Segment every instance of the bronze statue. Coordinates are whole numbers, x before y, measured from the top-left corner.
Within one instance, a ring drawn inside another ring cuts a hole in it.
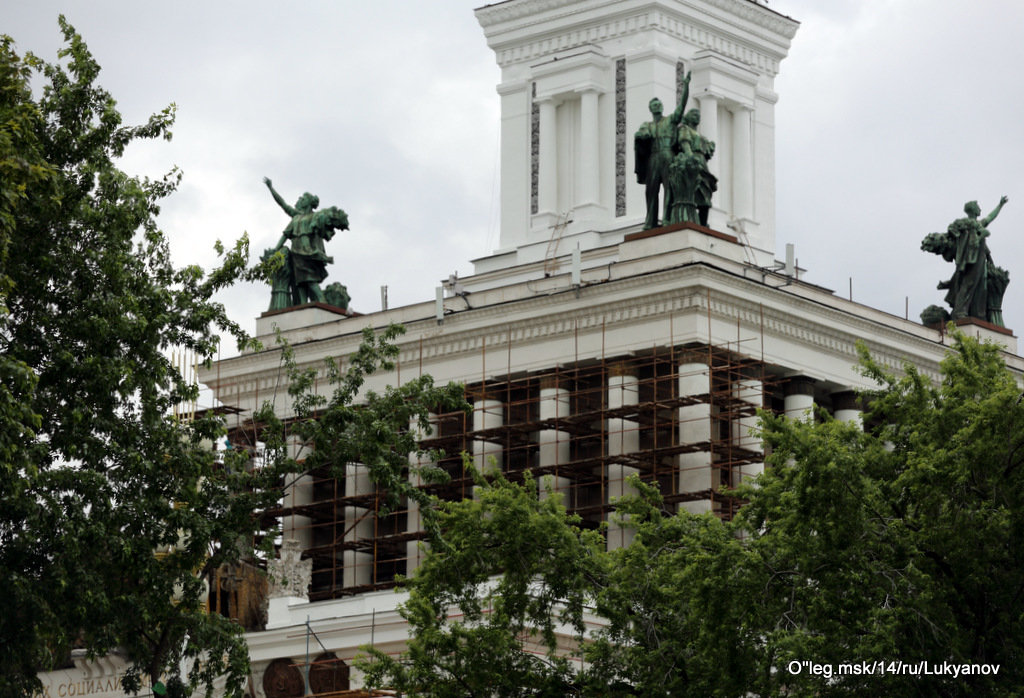
[[[264,253],[263,258],[267,259],[285,248],[284,263],[272,279],[272,295],[270,311],[312,302],[328,302],[319,284],[327,277],[326,265],[334,262],[333,258],[325,254],[324,242],[330,240],[337,230],[348,230],[348,219],[344,211],[332,206],[316,212],[320,198],[307,192],[300,196],[294,207],[288,205],[273,187],[270,178],[263,179],[276,202],[291,218],[276,246]],[[291,243],[290,250],[283,246],[289,239]]]
[[[347,287],[337,282],[328,285],[324,290],[324,294],[328,304],[342,310],[348,310],[348,305],[350,300],[350,296],[347,291]]]
[[[676,135],[675,154],[670,170],[669,187],[672,204],[667,223],[691,222],[706,226],[713,193],[717,190],[717,178],[709,172],[707,162],[715,152],[715,143],[707,139],[698,132],[700,113],[698,109],[691,109],[683,118]],[[680,108],[685,106],[685,97]]]
[[[968,217],[958,219],[950,224],[946,233],[931,233],[922,240],[922,249],[940,255],[947,261],[956,263],[954,273],[950,280],[939,283],[938,288],[948,290],[945,299],[952,311],[939,318],[934,307],[927,309],[928,317],[921,316],[925,322],[970,317],[981,319],[1001,327],[1003,323],[1001,307],[1003,296],[1009,280],[1009,273],[993,263],[986,239],[990,234],[986,227],[995,220],[1008,198],[1003,196],[994,210],[984,219],[978,220],[981,210],[976,201],[970,201],[963,208]]]
[[[663,104],[656,96],[648,103],[653,119],[642,124],[634,138],[635,162],[635,171],[638,183],[646,185],[646,199],[647,209],[644,230],[659,227],[659,195],[664,184],[665,188],[663,221],[668,221],[671,207],[671,191],[668,187],[669,171],[675,151],[676,130],[682,118],[682,114],[689,88],[690,73],[684,78],[684,98],[673,114],[666,119],[663,115]]]
[[[644,226],[645,230],[664,224],[691,222],[706,226],[713,192],[717,190],[717,180],[708,169],[707,162],[714,155],[715,144],[696,131],[701,119],[699,109],[692,109],[683,116],[688,101],[691,76],[689,71],[682,82],[683,92],[679,103],[672,115],[667,118],[662,116],[663,105],[657,98],[651,99],[650,106],[653,119],[641,125],[634,139],[637,181],[646,185],[647,209]],[[664,215],[659,224],[659,194],[663,184],[665,188]]]

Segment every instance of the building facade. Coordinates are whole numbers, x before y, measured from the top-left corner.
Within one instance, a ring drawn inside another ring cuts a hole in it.
[[[856,369],[858,341],[884,364],[897,369],[907,360],[934,377],[947,346],[943,332],[858,304],[801,280],[794,265],[776,261],[774,194],[774,79],[799,24],[751,0],[507,0],[475,11],[501,69],[501,233],[499,250],[474,262],[476,272],[422,303],[355,317],[315,304],[265,314],[257,320],[257,334],[268,349],[220,361],[200,378],[233,411],[231,439],[236,446],[258,450],[260,438],[250,416],[267,400],[289,417],[275,331],[288,340],[300,365],[319,368],[327,356],[341,361],[357,349],[365,326],[405,325],[396,370],[370,377],[365,388],[378,391],[423,374],[464,384],[472,413],[435,414],[423,445],[443,449],[451,483],[431,490],[445,499],[473,496],[460,453],[470,453],[478,468],[498,467],[510,476],[533,472],[544,496],[556,492],[589,528],[610,521],[615,498],[627,492],[630,474],[659,485],[669,506],[731,518],[737,505],[727,490],[764,469],[761,445],[750,433],[759,407],[809,419],[816,406],[848,421],[860,418],[856,390],[871,387]],[[294,482],[277,512],[285,540],[276,570],[291,582],[271,586],[265,630],[250,633],[254,697],[304,696],[306,667],[312,691],[321,695],[359,688],[359,676],[347,665],[363,645],[401,652],[407,633],[393,588],[396,575],[412,575],[423,556],[421,521],[414,503],[379,517],[380,499],[361,464],[346,464],[344,478],[313,471]],[[658,96],[672,110],[688,73],[691,105],[701,109],[701,134],[718,144],[711,166],[719,184],[707,227],[687,223],[643,231],[644,189],[634,179],[633,133],[650,117],[648,102]],[[965,331],[1002,341],[1010,367],[1024,372],[1013,335],[982,323],[967,323]],[[606,542],[611,547],[628,544],[630,532],[610,522]]]

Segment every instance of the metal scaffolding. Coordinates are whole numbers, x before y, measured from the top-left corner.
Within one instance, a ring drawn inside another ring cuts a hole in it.
[[[465,394],[473,412],[438,413],[432,417],[432,433],[419,441],[424,448],[445,453],[438,465],[450,475],[448,483],[421,486],[446,501],[472,497],[474,483],[464,465],[463,452],[470,455],[480,470],[496,467],[511,481],[521,481],[528,471],[544,492],[558,493],[568,510],[580,517],[580,526],[596,529],[608,521],[609,546],[625,544],[630,536],[614,523],[615,498],[631,491],[627,478],[633,475],[660,488],[666,510],[710,511],[729,520],[742,503],[731,492],[742,479],[761,471],[764,458],[760,442],[749,434],[759,408],[779,409],[778,377],[737,343],[664,346],[620,356],[561,364],[548,370],[487,377],[466,385]],[[295,497],[264,515],[281,520],[285,538],[301,539],[305,557],[313,561],[310,600],[328,599],[392,586],[397,576],[411,574],[417,563],[417,543],[425,537],[415,508],[406,505],[381,516],[383,493],[372,488],[362,466],[349,464],[344,477],[335,477],[325,468],[310,472],[302,479],[306,492],[300,504]],[[240,421],[230,436],[237,448],[253,448],[259,425]]]

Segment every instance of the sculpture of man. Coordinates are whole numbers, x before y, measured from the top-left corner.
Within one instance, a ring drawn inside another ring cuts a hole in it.
[[[348,230],[348,219],[344,211],[336,207],[329,207],[316,212],[320,198],[307,192],[300,196],[294,207],[288,205],[273,187],[270,178],[263,179],[276,202],[291,218],[276,246],[265,253],[264,258],[274,254],[283,247],[286,241],[291,241],[291,248],[285,258],[285,265],[274,279],[272,295],[271,310],[313,302],[327,302],[320,284],[327,276],[326,265],[333,262],[333,258],[325,254],[324,242],[330,240],[337,230]],[[288,294],[283,293],[283,285],[287,280]]]
[[[690,77],[688,72],[683,83],[684,89],[683,98],[675,111],[667,118],[663,116],[663,104],[656,96],[648,103],[653,119],[643,123],[634,138],[635,160],[635,171],[638,183],[646,185],[646,199],[647,209],[644,226],[644,230],[659,227],[659,195],[663,185],[666,187],[663,220],[668,221],[671,208],[671,193],[668,188],[669,168],[672,162],[676,140],[676,131],[682,118],[683,110],[688,97]]]
[[[968,217],[958,219],[949,225],[947,233],[930,233],[921,244],[923,250],[942,255],[944,259],[955,263],[955,270],[952,278],[939,284],[938,289],[948,289],[945,299],[952,311],[950,317],[954,320],[969,317],[982,319],[1002,327],[1001,303],[1009,278],[1007,271],[994,265],[986,240],[990,234],[986,227],[995,220],[1008,198],[1003,196],[994,210],[984,219],[978,220],[981,210],[976,201],[969,201],[963,208]]]

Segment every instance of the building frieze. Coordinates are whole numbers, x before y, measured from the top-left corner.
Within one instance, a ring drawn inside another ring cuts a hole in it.
[[[692,2],[680,4],[693,10],[687,14],[662,2],[637,3],[607,20],[586,25],[572,24],[560,32],[548,32],[534,40],[518,43],[514,46],[503,47],[502,32],[516,33],[529,25],[500,27],[495,26],[531,16],[530,24],[534,24],[537,11],[548,13],[548,22],[556,24],[563,19],[587,9],[597,9],[608,3],[597,3],[578,0],[531,0],[519,3],[507,3],[478,10],[477,16],[488,35],[489,41],[495,50],[498,64],[501,68],[588,45],[617,39],[646,31],[656,30],[693,44],[699,49],[708,49],[774,76],[778,73],[779,63],[799,24],[746,0],[704,0],[704,4],[721,10],[729,15],[716,15],[717,20],[736,18],[748,23],[737,34],[743,33],[744,41],[725,39],[720,32],[693,20],[695,16],[707,15],[707,8]]]
[[[826,302],[698,263],[620,279],[606,280],[576,289],[568,288],[449,314],[441,326],[431,318],[407,323],[407,333],[400,340],[394,381],[423,372],[453,374],[472,381],[477,376],[527,368],[526,364],[555,363],[604,357],[593,348],[605,343],[581,342],[628,325],[637,337],[658,334],[668,345],[680,342],[685,319],[710,313],[712,326],[723,323],[761,339],[770,348],[776,339],[794,343],[847,360],[852,368],[858,361],[856,342],[861,339],[880,363],[897,371],[908,358],[934,377],[945,349],[942,344],[896,326],[907,322],[901,319],[876,317],[881,312],[850,303],[850,310],[831,305],[848,303],[829,295]],[[285,371],[275,350],[221,362],[219,398],[230,403],[232,397],[252,405],[287,396]],[[301,368],[317,368],[326,388],[327,375],[322,363],[329,356],[341,362],[358,348],[362,332],[350,332],[294,345],[297,362]],[[551,356],[542,351],[530,352],[530,347],[573,339],[573,356]],[[708,326],[698,322],[702,337],[685,339],[725,345],[738,339],[732,332],[708,336]],[[205,380],[214,387],[217,380]]]

